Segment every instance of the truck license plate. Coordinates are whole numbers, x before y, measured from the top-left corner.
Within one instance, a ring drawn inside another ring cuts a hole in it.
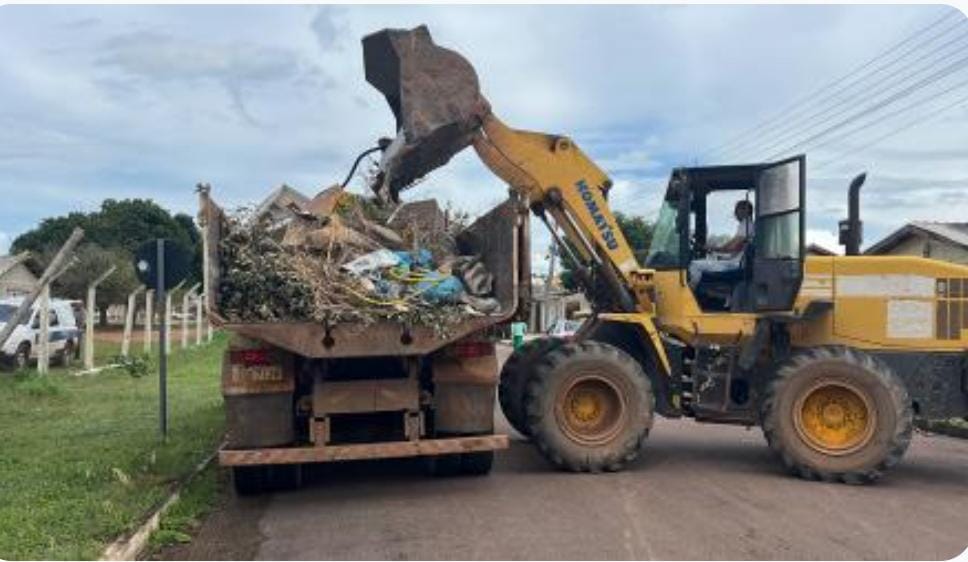
[[[231,365],[227,377],[223,377],[223,394],[241,394],[283,392],[294,390],[294,381],[287,376],[280,365]]]

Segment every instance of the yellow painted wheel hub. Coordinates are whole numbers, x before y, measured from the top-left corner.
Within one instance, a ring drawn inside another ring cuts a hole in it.
[[[594,445],[608,442],[621,430],[626,408],[624,397],[617,387],[606,378],[596,374],[582,374],[575,378],[559,395],[556,405],[556,415],[560,427],[568,437],[577,442],[587,445]]]
[[[822,381],[807,389],[796,402],[793,414],[796,429],[802,439],[812,448],[823,453],[833,455],[844,455],[856,451],[868,443],[872,437],[876,423],[876,413],[867,394],[852,384],[841,381]]]

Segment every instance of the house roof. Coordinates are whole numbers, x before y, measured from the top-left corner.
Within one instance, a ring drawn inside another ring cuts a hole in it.
[[[20,256],[6,255],[0,255],[0,275],[4,274],[15,267],[21,265],[25,268],[27,267],[23,264],[23,260]]]
[[[913,221],[903,226],[868,248],[863,253],[868,254],[878,254],[886,252],[910,236],[917,234],[925,234],[931,237],[944,240],[957,245],[968,248],[968,223],[920,221]]]
[[[838,255],[836,252],[816,243],[812,243],[807,246],[807,254],[811,255],[826,256],[833,256]]]
[[[256,209],[254,215],[256,217],[261,217],[272,208],[272,206],[277,204],[282,208],[288,208],[289,203],[295,203],[301,208],[305,206],[310,200],[309,198],[297,190],[287,185],[283,184],[267,196]]]

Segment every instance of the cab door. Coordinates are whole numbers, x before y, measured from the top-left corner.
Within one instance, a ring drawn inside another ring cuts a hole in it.
[[[785,160],[765,165],[758,170],[756,180],[756,211],[753,250],[752,294],[753,308],[757,311],[791,310],[802,281],[805,231],[805,218],[803,209],[805,194],[805,156],[800,155]]]

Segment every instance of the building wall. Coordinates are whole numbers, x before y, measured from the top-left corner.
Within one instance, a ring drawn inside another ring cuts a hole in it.
[[[19,296],[24,296],[30,292],[37,280],[35,276],[22,264],[18,264],[0,278],[0,298]]]
[[[932,238],[924,234],[917,234],[906,238],[882,255],[908,255],[924,257],[968,265],[968,248],[946,241]]]

